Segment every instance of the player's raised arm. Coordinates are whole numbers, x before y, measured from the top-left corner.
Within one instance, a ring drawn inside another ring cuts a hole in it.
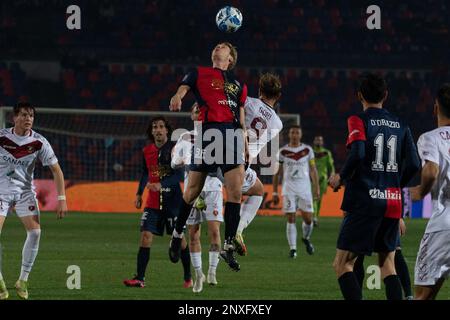
[[[57,217],[58,219],[62,219],[68,211],[65,193],[65,189],[64,176],[62,171],[58,163],[54,164],[49,166],[50,169],[53,175],[54,180],[56,187],[58,196],[57,213],[56,211]]]
[[[187,85],[181,84],[174,96],[171,98],[169,107],[170,111],[179,111],[181,110],[182,100],[187,93],[190,89],[191,88]]]

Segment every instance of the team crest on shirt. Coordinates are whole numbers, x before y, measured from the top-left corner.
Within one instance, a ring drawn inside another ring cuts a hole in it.
[[[31,154],[35,151],[34,147],[30,145],[31,146],[27,146],[27,152]]]
[[[216,90],[220,90],[224,88],[224,81],[221,79],[212,79],[211,86],[212,88]]]

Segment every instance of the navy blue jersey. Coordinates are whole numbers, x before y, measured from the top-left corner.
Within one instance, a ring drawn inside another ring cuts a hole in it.
[[[361,158],[346,175],[346,177],[342,177],[345,182],[345,190],[343,202],[341,208],[346,212],[371,215],[383,215],[388,218],[400,218],[402,213],[402,195],[401,188],[407,184],[419,168],[420,163],[415,145],[409,127],[402,122],[397,116],[393,115],[384,109],[374,108],[368,108],[365,112],[349,117],[348,122],[348,133],[347,148],[352,148],[353,143],[363,150],[359,152]]]

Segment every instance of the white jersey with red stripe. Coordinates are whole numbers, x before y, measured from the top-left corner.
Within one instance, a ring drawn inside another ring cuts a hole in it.
[[[278,155],[279,161],[283,166],[283,171],[282,194],[285,195],[296,195],[306,193],[311,193],[310,168],[311,162],[314,161],[314,153],[311,147],[308,145],[301,143],[298,147],[293,147],[286,145],[280,148]]]
[[[171,164],[173,168],[182,165],[186,166],[184,185],[184,191],[186,190],[188,179],[188,167],[191,161],[192,148],[194,141],[195,131],[189,131],[191,132],[186,132],[180,136],[174,148]],[[222,191],[223,184],[221,180],[216,177],[208,176],[206,178],[204,186],[202,191]]]
[[[450,144],[450,126],[444,126],[425,133],[421,135],[417,143],[419,155],[424,165],[426,161],[430,161],[439,166],[439,173],[436,181],[431,190],[432,204],[432,215],[427,225],[425,233],[437,232],[439,231],[450,230]]]
[[[260,99],[249,97],[247,97],[245,104],[245,125],[247,130],[249,141],[249,150],[250,158],[255,159],[260,152],[268,142],[277,136],[283,127],[282,121],[276,113],[274,109]]]
[[[0,189],[2,194],[20,194],[27,191],[35,192],[33,182],[35,165],[37,160],[41,162],[43,166],[55,165],[58,161],[50,144],[43,136],[32,130],[25,136],[16,135],[13,128],[0,129]]]

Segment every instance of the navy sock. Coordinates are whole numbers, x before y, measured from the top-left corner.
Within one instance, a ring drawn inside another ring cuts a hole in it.
[[[241,205],[240,203],[226,202],[225,207],[224,217],[225,223],[225,240],[229,243],[231,243],[231,241],[234,237],[237,231],[240,219],[240,209]]]
[[[359,285],[355,275],[353,272],[345,272],[338,280],[341,291],[345,300],[362,300],[362,291],[360,286]]]
[[[411,281],[408,267],[405,260],[403,255],[401,249],[397,249],[395,253],[395,268],[403,289],[405,297],[412,296]]]
[[[190,214],[192,208],[192,204],[187,204],[183,198],[181,205],[179,209],[179,213],[177,218],[175,226],[175,229],[180,235],[183,231],[183,229]]]
[[[150,248],[148,248],[140,247],[138,252],[137,259],[137,279],[144,281],[146,269],[150,258]]]
[[[402,300],[403,298],[402,287],[398,276],[396,275],[390,275],[385,278],[384,281],[386,293],[386,296],[388,300]]]
[[[181,258],[184,274],[184,280],[186,281],[192,278],[191,273],[190,265],[191,265],[190,257],[190,253],[189,248],[187,245],[186,248],[181,250]]]
[[[360,287],[361,289],[364,287],[363,285],[365,274],[364,264],[364,260],[365,256],[363,255],[359,255],[356,260],[354,266],[353,271]]]

